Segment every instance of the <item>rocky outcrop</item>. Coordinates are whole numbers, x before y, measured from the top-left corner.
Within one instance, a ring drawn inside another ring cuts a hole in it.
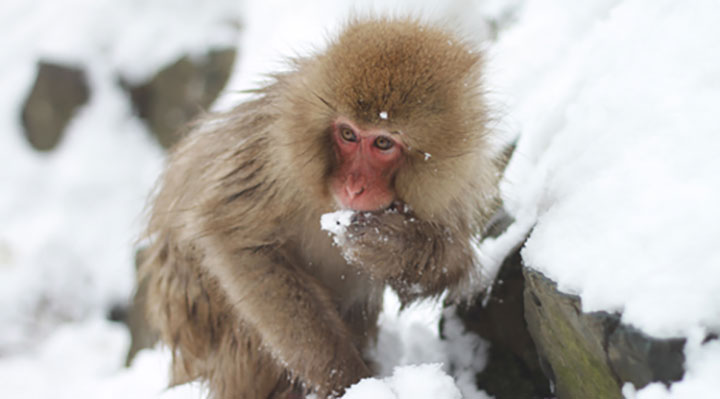
[[[67,125],[79,108],[87,102],[90,96],[90,92],[85,73],[82,68],[64,65],[48,61],[40,61],[38,64],[37,75],[30,93],[23,106],[21,115],[25,136],[32,147],[40,151],[49,151],[55,148],[60,142]]]
[[[466,308],[459,308],[457,312],[468,330],[473,331],[491,343],[487,368],[477,376],[478,386],[498,399],[542,398],[554,395],[561,399],[590,398],[622,398],[622,386],[629,381],[638,389],[652,382],[670,383],[682,379],[683,373],[685,339],[655,339],[630,326],[620,323],[620,315],[603,312],[583,313],[580,297],[561,293],[554,282],[523,264],[518,249],[504,262],[485,306],[479,301]]]
[[[629,326],[620,323],[620,315],[603,312],[582,313],[580,297],[560,293],[553,282],[537,272],[525,267],[523,272],[526,280],[524,293],[525,315],[529,331],[536,345],[545,373],[554,383],[557,398],[622,398],[621,390],[624,383],[631,382],[639,389],[654,381],[668,383],[682,379],[684,358],[684,339],[655,339]]]
[[[464,321],[466,329],[475,333],[491,343],[488,355],[488,362],[485,368],[477,377],[478,386],[497,399],[534,398],[545,398],[551,396],[549,380],[544,375],[540,365],[536,347],[525,323],[523,293],[525,284],[520,253],[516,252],[503,263],[488,298],[482,298],[468,306],[458,306],[457,315]]]
[[[229,78],[236,55],[234,47],[209,51],[204,57],[184,56],[155,74],[150,80],[137,84],[130,84],[124,79],[120,79],[122,86],[128,91],[137,114],[143,119],[162,146],[169,149],[182,135],[182,128],[202,111],[207,109],[218,96]]]

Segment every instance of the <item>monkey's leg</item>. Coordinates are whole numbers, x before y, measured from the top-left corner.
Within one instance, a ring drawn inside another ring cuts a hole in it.
[[[208,383],[211,399],[286,399],[291,388],[290,381],[283,367],[264,349],[259,334],[244,321],[226,314],[227,304],[224,297],[216,294],[220,292],[220,286],[206,274],[205,269],[175,262],[173,257],[164,257],[156,262],[145,264],[143,286],[147,286],[149,320],[161,334],[163,341],[173,349],[172,385],[181,384],[200,379]]]
[[[214,260],[219,263],[207,267],[215,276],[239,320],[243,320],[258,333],[263,346],[278,363],[286,367],[293,377],[318,390],[321,395],[340,393],[348,386],[371,374],[352,340],[352,335],[338,313],[328,293],[314,278],[303,271],[279,260],[270,258],[272,253],[265,254],[253,248],[237,251],[231,254],[223,253]]]

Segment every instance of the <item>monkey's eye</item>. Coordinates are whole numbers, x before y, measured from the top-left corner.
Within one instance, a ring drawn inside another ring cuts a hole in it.
[[[341,128],[340,126],[340,135],[343,140],[350,142],[355,142],[357,141],[357,137],[353,130],[350,128],[346,126],[342,126]]]
[[[394,143],[391,139],[388,138],[383,136],[380,136],[375,139],[374,143],[375,147],[376,147],[382,150],[387,150],[393,147]]]

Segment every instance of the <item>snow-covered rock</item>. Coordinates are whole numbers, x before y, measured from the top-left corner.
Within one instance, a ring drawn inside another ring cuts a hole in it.
[[[576,295],[577,312],[617,314],[621,323],[654,340],[684,343],[684,373],[681,380],[666,386],[662,382],[629,384],[625,376],[612,375],[615,396],[651,398],[688,398],[717,395],[718,383],[700,377],[719,369],[720,358],[714,356],[720,324],[720,246],[716,245],[720,232],[720,156],[720,124],[715,116],[720,99],[720,53],[711,49],[720,48],[719,3],[710,0],[682,3],[671,1],[618,0],[526,2],[515,24],[502,33],[492,49],[488,81],[505,116],[500,127],[520,133],[516,151],[508,167],[501,187],[506,207],[517,222],[491,243],[520,243],[529,232],[521,253],[525,265],[556,283],[558,293]],[[569,360],[573,346],[565,340],[567,355],[550,362],[559,392],[578,363]],[[633,353],[613,354],[631,363]],[[581,323],[570,327],[578,332],[587,326]],[[592,384],[595,380],[588,376],[581,383]],[[562,322],[546,320],[560,329]],[[582,397],[564,392],[564,397]]]

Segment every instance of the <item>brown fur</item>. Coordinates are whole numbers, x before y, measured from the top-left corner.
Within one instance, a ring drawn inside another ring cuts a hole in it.
[[[346,387],[372,374],[361,354],[374,339],[384,284],[391,284],[405,302],[459,288],[471,278],[475,263],[468,242],[494,198],[497,169],[488,152],[485,124],[485,108],[480,87],[481,56],[455,37],[436,28],[408,20],[354,21],[319,55],[294,61],[294,70],[278,75],[251,100],[224,114],[212,115],[198,122],[193,130],[173,151],[155,197],[147,232],[151,242],[150,254],[141,267],[141,278],[148,281],[149,320],[174,353],[174,383],[198,379],[207,380],[213,398],[280,398],[301,390],[318,392],[321,397],[342,393]],[[333,247],[327,234],[320,230],[320,215],[336,209],[327,181],[337,163],[327,131],[338,115],[350,118],[359,125],[380,127],[399,132],[408,149],[393,185],[398,198],[409,210],[357,214],[344,248]],[[386,121],[378,116],[383,110],[389,117]],[[350,265],[342,255],[354,259]]]

